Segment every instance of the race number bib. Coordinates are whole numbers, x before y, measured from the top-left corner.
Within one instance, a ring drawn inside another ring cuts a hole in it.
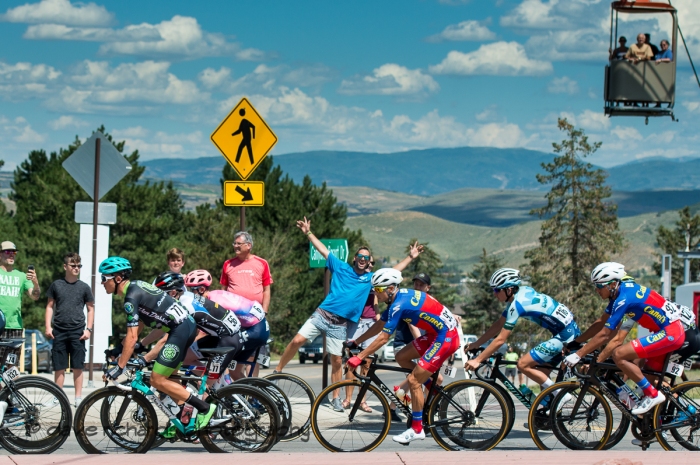
[[[555,318],[559,321],[565,326],[570,324],[573,320],[573,315],[571,311],[563,304],[559,304],[555,309],[552,315]]]
[[[251,308],[249,313],[256,318],[261,321],[265,318],[265,313],[262,307],[259,303],[255,302]]]
[[[675,376],[681,376],[684,370],[684,366],[685,365],[672,362],[669,362],[666,371],[669,374]]]
[[[175,303],[165,311],[166,315],[177,324],[181,323],[188,318],[189,314],[187,310],[178,303]]]
[[[680,317],[679,317],[681,321],[685,326],[690,327],[694,326],[696,322],[694,313],[692,311],[689,307],[677,304],[674,305],[679,308],[680,312]]]
[[[441,321],[447,326],[448,330],[452,330],[456,328],[457,324],[456,320],[451,312],[445,307],[443,307],[440,317]]]
[[[236,333],[240,330],[241,326],[240,322],[233,312],[227,311],[222,321],[223,324],[229,332],[232,335]]]
[[[13,367],[4,372],[2,376],[4,381],[8,383],[13,380],[20,376],[20,372],[18,368],[17,367]]]
[[[681,318],[681,311],[680,307],[673,303],[667,300],[664,305],[663,309],[669,321],[670,322],[674,322]]]

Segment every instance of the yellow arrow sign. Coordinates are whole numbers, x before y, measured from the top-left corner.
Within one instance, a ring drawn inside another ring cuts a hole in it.
[[[229,163],[243,180],[248,178],[270,151],[277,141],[276,136],[248,100],[244,97],[210,136],[211,140]]]
[[[225,206],[264,206],[264,182],[260,181],[224,181],[223,200]]]

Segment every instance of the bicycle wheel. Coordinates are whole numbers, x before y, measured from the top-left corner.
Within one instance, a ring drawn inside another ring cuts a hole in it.
[[[4,418],[2,432],[0,436],[0,444],[11,453],[18,454],[25,454],[29,453],[46,454],[53,452],[61,446],[69,436],[72,423],[72,413],[69,401],[62,390],[54,383],[39,377],[26,376],[19,378],[12,382],[12,387],[7,386],[0,393],[0,400],[9,403]]]
[[[327,449],[334,452],[365,452],[373,450],[384,440],[390,429],[390,420],[389,403],[379,389],[370,383],[364,399],[358,397],[362,384],[357,380],[345,380],[329,386],[321,392],[312,405],[311,414],[311,425],[313,433],[319,442]],[[351,400],[351,409],[340,412],[335,411],[330,404],[334,390],[339,389],[341,397],[345,395],[345,389],[348,385],[354,387]],[[358,407],[362,401],[366,403],[373,412],[366,412]],[[349,414],[356,403],[358,408],[352,421]]]
[[[295,375],[284,373],[273,373],[264,377],[279,386],[286,395],[291,405],[292,415],[292,422],[289,433],[282,437],[279,441],[292,441],[306,434],[307,436],[311,426],[310,415],[312,405],[316,397],[315,393],[309,384],[301,378]]]
[[[199,431],[198,437],[201,443],[206,450],[213,453],[227,453],[240,451],[247,452],[267,452],[277,443],[280,418],[279,412],[274,402],[266,393],[255,387],[234,383],[212,393],[207,400],[215,399],[217,410],[207,427]]]
[[[687,407],[691,406],[695,411],[694,415],[681,410],[668,400],[658,406],[653,410],[654,428],[656,432],[656,438],[665,450],[675,450],[684,449],[696,451],[700,449],[700,437],[697,432],[700,427],[700,381],[690,381],[677,385],[672,389],[672,393],[680,403]]]
[[[75,414],[74,433],[79,444],[84,451],[91,454],[114,453],[145,453],[150,449],[156,439],[158,428],[158,423],[155,411],[150,403],[143,395],[136,391],[128,392],[112,386],[98,390],[87,396],[80,404]]]
[[[612,431],[612,421],[613,417],[611,408],[604,396],[593,386],[589,386],[581,397],[581,385],[576,381],[559,383],[547,388],[549,394],[558,389],[559,393],[555,395],[551,405],[557,407],[550,410],[550,416],[552,423],[552,428],[555,435],[563,445],[572,450],[599,450],[603,449]],[[573,410],[580,401],[575,413]],[[556,385],[557,389],[550,389]]]
[[[290,432],[292,420],[292,407],[285,393],[276,384],[269,380],[262,378],[243,378],[235,382],[238,384],[244,384],[253,386],[266,392],[270,398],[274,401],[280,414],[280,428],[278,432],[278,439],[284,437]]]
[[[550,406],[553,399],[552,392],[560,387],[561,382],[556,384],[542,390],[533,403],[528,413],[528,421],[527,425],[533,441],[540,450],[565,450],[567,449],[554,434],[550,414]]]
[[[478,380],[462,380],[451,383],[442,389],[435,397],[429,406],[428,415],[428,425],[433,437],[440,446],[447,450],[489,450],[493,448],[505,437],[510,419],[508,405],[498,390],[489,384]]]

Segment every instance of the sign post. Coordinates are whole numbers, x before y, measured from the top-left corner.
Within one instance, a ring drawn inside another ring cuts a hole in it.
[[[91,264],[91,286],[94,297],[97,293],[96,284],[98,240],[99,199],[115,186],[132,168],[130,164],[100,131],[96,132],[69,157],[61,164],[66,170],[87,193],[93,200]],[[93,387],[93,375],[92,368],[94,361],[95,328],[94,327],[90,338],[89,373],[88,387]]]
[[[325,268],[324,275],[324,297],[329,295],[331,274],[329,269],[326,266],[326,260],[310,242],[309,244],[310,248],[309,263],[310,268]],[[333,255],[337,258],[343,261],[347,261],[349,250],[346,239],[319,239]],[[326,348],[326,335],[324,332],[323,337],[323,348],[322,389],[328,387],[328,369],[329,359]]]
[[[246,98],[242,99],[210,136],[212,142],[240,177],[244,181],[252,174],[277,142],[277,137],[252,105]],[[253,182],[225,181],[223,195],[224,206],[241,206],[241,231],[245,230],[245,206],[264,206],[264,183],[259,181]]]

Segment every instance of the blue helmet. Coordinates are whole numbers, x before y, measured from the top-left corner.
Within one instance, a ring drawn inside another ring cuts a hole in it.
[[[99,268],[99,273],[110,275],[126,271],[130,272],[133,269],[130,263],[127,259],[117,256],[107,257],[100,265]]]
[[[521,278],[519,274],[519,270],[514,269],[510,268],[501,268],[495,272],[491,277],[489,283],[489,287],[496,289],[505,289],[511,287],[515,287],[520,286],[521,282]]]

